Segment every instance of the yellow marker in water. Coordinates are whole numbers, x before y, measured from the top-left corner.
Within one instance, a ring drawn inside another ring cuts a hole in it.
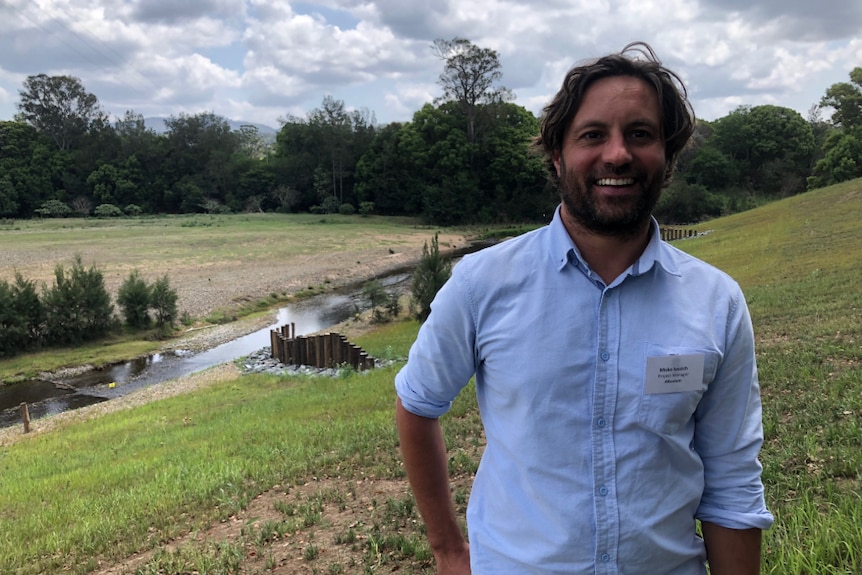
[[[107,386],[112,389],[116,387],[116,382],[112,382]]]

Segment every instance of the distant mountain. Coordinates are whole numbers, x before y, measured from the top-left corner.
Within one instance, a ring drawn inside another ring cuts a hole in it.
[[[227,120],[232,130],[237,131],[244,125],[250,125],[258,128],[259,134],[267,139],[269,137],[274,138],[278,130],[269,126],[252,122],[248,122]],[[144,117],[145,126],[159,134],[167,132],[164,121],[168,118],[164,117]]]

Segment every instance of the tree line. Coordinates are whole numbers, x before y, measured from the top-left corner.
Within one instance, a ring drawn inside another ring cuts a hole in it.
[[[557,203],[557,194],[548,184],[542,161],[530,152],[530,141],[538,132],[539,118],[512,101],[511,92],[501,85],[502,69],[497,53],[460,38],[435,41],[432,48],[441,61],[440,97],[415,112],[410,122],[379,125],[369,110],[351,110],[344,102],[328,96],[305,117],[284,117],[274,142],[267,141],[253,125],[232,131],[228,120],[211,112],[168,117],[163,134],[148,128],[142,115],[129,111],[113,122],[101,109],[97,98],[75,77],[36,75],[25,80],[15,120],[0,122],[0,217],[13,218],[267,211],[409,215],[440,225],[546,220]],[[834,84],[804,118],[794,110],[776,105],[742,106],[716,121],[698,121],[693,141],[679,159],[677,175],[663,196],[656,213],[662,223],[687,223],[744,210],[770,200],[862,176],[862,68],[853,69],[849,82]]]

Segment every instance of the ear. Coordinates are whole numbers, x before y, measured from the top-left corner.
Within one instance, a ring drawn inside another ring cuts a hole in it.
[[[556,169],[557,174],[558,178],[561,174],[561,154],[560,150],[555,150],[553,154],[553,163]]]

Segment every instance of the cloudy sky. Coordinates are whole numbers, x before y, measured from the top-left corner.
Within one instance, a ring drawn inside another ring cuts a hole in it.
[[[279,127],[278,119],[291,115],[304,116],[328,95],[344,101],[348,108],[373,111],[378,122],[409,121],[415,111],[441,93],[436,81],[443,67],[430,48],[435,38],[465,37],[480,47],[497,50],[502,64],[503,82],[516,96],[515,102],[537,114],[559,86],[565,71],[577,61],[620,50],[629,41],[644,40],[652,45],[662,60],[685,79],[698,116],[712,121],[740,105],[776,104],[796,109],[805,116],[832,83],[846,81],[851,68],[862,65],[862,0],[324,0],[317,2],[262,0],[0,0],[0,120],[12,119],[25,77],[38,74],[77,76],[111,116],[120,116],[128,109],[149,117],[212,112],[228,118]]]

